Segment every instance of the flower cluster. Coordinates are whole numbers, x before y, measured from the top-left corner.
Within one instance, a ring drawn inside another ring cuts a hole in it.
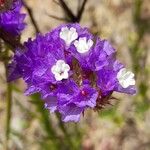
[[[84,113],[85,110],[89,108],[94,109],[100,109],[103,105],[108,103],[109,99],[114,91],[130,94],[135,94],[136,91],[135,86],[134,74],[126,69],[116,58],[116,51],[107,40],[103,40],[93,35],[89,32],[87,28],[83,28],[78,24],[67,24],[58,27],[45,35],[38,35],[34,41],[30,39],[24,44],[25,50],[17,49],[13,61],[9,67],[9,80],[13,80],[22,77],[26,83],[27,83],[28,87],[25,93],[28,95],[38,92],[42,95],[41,96],[45,103],[45,107],[52,112],[58,111],[62,116],[62,120],[65,122],[72,121],[76,122],[80,120],[80,116]]]
[[[25,17],[25,14],[21,14],[20,11],[20,10],[22,6],[22,1],[20,0],[13,0],[12,4],[10,8],[10,9],[7,10],[3,12],[0,12],[0,29],[11,35],[15,37],[19,36],[21,32],[25,27],[25,23],[23,22]]]

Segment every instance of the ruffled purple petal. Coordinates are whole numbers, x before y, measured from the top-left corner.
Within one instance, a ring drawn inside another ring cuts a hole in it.
[[[62,120],[65,122],[73,122],[71,121],[75,122],[78,122],[80,119],[82,113],[84,109],[82,107],[78,107],[74,104],[68,104],[70,105],[65,105],[59,108],[59,112],[60,112],[62,116]]]
[[[52,96],[50,96],[45,99],[44,100],[45,104],[45,108],[49,110],[51,112],[55,112],[57,109],[57,98]]]

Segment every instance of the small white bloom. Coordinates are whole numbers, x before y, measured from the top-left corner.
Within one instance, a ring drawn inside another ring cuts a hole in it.
[[[70,69],[69,65],[64,62],[66,61],[62,60],[58,60],[55,65],[52,66],[51,70],[54,75],[56,80],[59,81],[61,81],[63,79],[67,79],[69,77],[68,73]]]
[[[89,51],[93,44],[93,41],[91,39],[87,40],[86,37],[82,37],[81,39],[80,37],[78,41],[77,39],[74,43],[74,44],[76,48],[79,53],[85,53]]]
[[[135,82],[134,75],[131,71],[127,71],[127,69],[125,68],[123,68],[118,72],[117,77],[117,78],[120,84],[123,88],[126,88],[130,86],[131,85],[135,85]]]
[[[69,46],[71,43],[72,42],[78,38],[78,33],[77,33],[75,28],[71,27],[70,29],[67,27],[63,27],[61,30],[60,35],[59,33],[60,38],[64,40],[67,46]]]

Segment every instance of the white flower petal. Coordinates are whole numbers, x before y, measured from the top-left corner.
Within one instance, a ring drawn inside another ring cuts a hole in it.
[[[93,41],[91,39],[87,40],[86,37],[82,37],[81,39],[80,37],[78,41],[77,39],[74,43],[74,45],[79,53],[85,53],[89,51],[93,44]]]
[[[67,46],[69,46],[72,42],[78,38],[78,33],[77,33],[75,28],[71,27],[70,29],[67,27],[63,27],[61,30],[60,35],[59,33],[60,38],[64,40]]]
[[[79,41],[77,40],[75,40],[74,44],[76,48],[78,45]]]
[[[69,75],[67,71],[65,71],[62,75],[63,80],[64,79],[67,79]]]
[[[58,60],[56,63],[57,66],[61,66],[66,63],[65,62],[64,60]]]
[[[56,71],[56,69],[55,71],[56,67],[55,64],[53,67],[52,65],[51,71],[54,75]]]
[[[68,72],[70,71],[70,66],[67,64],[66,64],[64,60],[58,60],[55,65],[52,66],[51,71],[54,75],[54,76],[57,81],[61,81],[63,79],[67,79],[69,76]]]
[[[64,27],[60,30],[63,31],[68,31],[68,28],[66,27]]]
[[[55,74],[55,78],[57,81],[61,81],[63,79],[61,75],[59,74]]]
[[[130,80],[130,85],[135,85],[135,80],[133,79]]]
[[[94,42],[90,39],[88,41],[88,47],[91,48],[92,47]]]
[[[67,64],[63,64],[62,66],[62,70],[69,71],[70,70],[70,66]]]
[[[135,85],[135,83],[134,74],[131,72],[126,70],[126,68],[122,68],[119,72],[118,71],[117,78],[120,84],[123,88],[126,88],[130,86],[131,85]]]

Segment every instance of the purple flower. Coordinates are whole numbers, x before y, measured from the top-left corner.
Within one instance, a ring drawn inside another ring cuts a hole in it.
[[[124,93],[131,94],[135,94],[136,91],[135,86],[134,74],[126,69],[116,58],[116,51],[107,40],[103,40],[93,35],[89,32],[87,28],[83,28],[78,24],[69,24],[65,25],[62,25],[43,36],[38,34],[34,41],[30,39],[24,43],[24,49],[17,49],[12,62],[9,66],[9,81],[22,77],[27,84],[27,89],[25,93],[26,95],[30,95],[34,93],[40,93],[42,98],[45,103],[45,107],[51,112],[58,111],[62,116],[62,120],[65,122],[72,121],[77,122],[86,109],[101,109],[105,104],[109,103],[111,96],[114,91]]]
[[[0,14],[0,28],[4,31],[12,35],[12,36],[16,36],[20,35],[21,31],[25,28],[25,23],[23,22],[25,17],[25,14],[20,13],[20,10],[22,6],[22,4],[21,0],[14,0],[12,5],[10,9],[1,13]]]
[[[65,79],[69,77],[69,72],[70,68],[68,64],[66,64],[64,54],[64,50],[63,52],[64,47],[61,42],[55,40],[48,34],[45,36],[38,35],[36,39],[32,41],[30,38],[29,41],[24,44],[25,48],[24,50],[17,50],[15,56],[14,55],[14,60],[10,68],[16,66],[17,69],[12,69],[10,70],[14,70],[10,72],[10,78],[8,79],[12,80],[15,76],[16,77],[22,76],[26,83],[30,84],[31,85],[38,85],[42,83],[55,83],[63,79]]]
[[[62,115],[63,121],[67,122],[68,121],[75,121],[75,122],[79,121],[81,114],[86,110],[84,109],[90,108],[94,108],[96,105],[96,101],[98,97],[98,93],[96,89],[92,88],[90,85],[86,84],[79,87],[72,81],[70,81],[68,86],[71,88],[69,89],[73,92],[65,93],[60,93],[56,96],[58,96],[58,109],[59,111]]]
[[[107,40],[102,40],[98,38],[97,38],[95,46],[93,50],[92,52],[91,50],[91,52],[87,59],[87,63],[88,63],[91,69],[91,70],[96,71],[97,71],[103,68],[103,67],[108,65],[111,59],[113,59],[114,55],[113,55],[115,52],[115,50],[110,44]]]
[[[52,36],[57,39],[59,38],[64,44],[65,48],[65,53],[67,56],[67,60],[68,62],[72,62],[72,59],[76,58],[80,63],[80,64],[83,68],[87,68],[87,60],[86,62],[85,58],[89,52],[92,48],[94,42],[94,36],[90,33],[88,29],[84,27],[83,29],[79,24],[75,23],[77,24],[69,24],[60,26],[57,28],[53,30],[52,29],[51,36]]]
[[[115,62],[111,62],[108,66],[102,69],[97,72],[97,84],[100,89],[102,93],[102,95],[106,95],[114,91],[121,92],[121,93],[134,94],[136,93],[135,85],[134,74],[131,72],[126,70],[124,66],[119,62],[116,60]]]

